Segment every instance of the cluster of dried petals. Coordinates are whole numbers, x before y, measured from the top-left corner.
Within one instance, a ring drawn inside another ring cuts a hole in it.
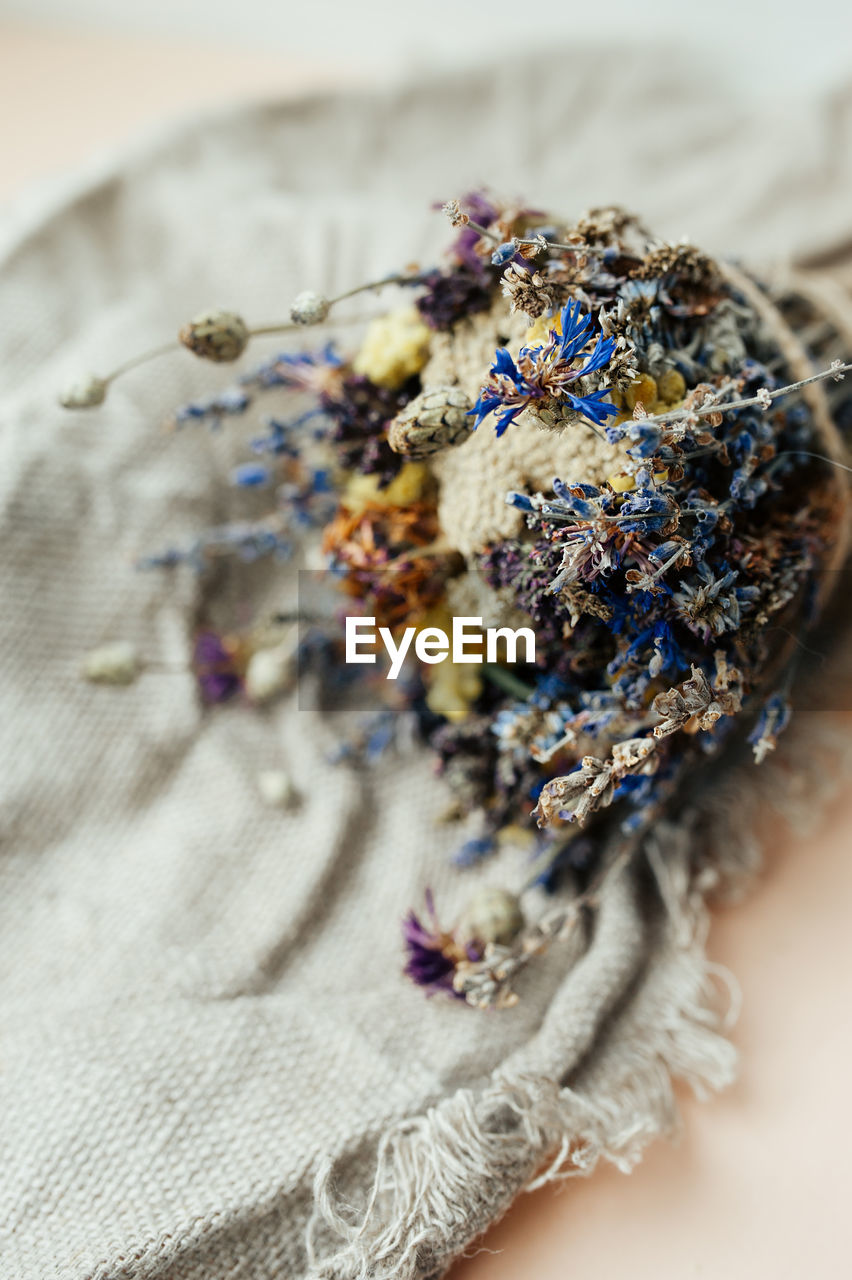
[[[615,744],[609,759],[605,760],[592,756],[584,757],[579,768],[572,773],[551,780],[543,788],[534,812],[540,828],[549,824],[559,817],[565,817],[582,825],[595,810],[607,807],[612,801],[616,786],[626,775],[639,772],[652,773],[658,768],[654,754],[657,743],[651,738],[634,738]]]
[[[692,664],[690,677],[679,685],[657,695],[652,705],[655,713],[661,717],[661,722],[654,727],[654,737],[662,738],[683,730],[690,732],[710,730],[722,716],[737,714],[742,705],[741,693],[733,677],[735,669],[729,668],[725,665],[725,670],[720,676],[718,686],[713,687],[704,671]]]

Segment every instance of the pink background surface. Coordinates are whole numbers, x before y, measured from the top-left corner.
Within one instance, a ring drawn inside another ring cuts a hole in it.
[[[852,1182],[847,1148],[852,1128],[850,989],[852,969],[852,792],[845,793],[805,839],[779,833],[767,813],[765,870],[745,903],[718,913],[710,936],[710,956],[735,972],[743,990],[743,1011],[733,1036],[742,1053],[741,1077],[733,1088],[710,1105],[682,1096],[683,1132],[677,1144],[657,1143],[630,1178],[603,1168],[592,1177],[522,1196],[503,1221],[481,1241],[478,1253],[455,1266],[452,1280],[562,1280],[566,1275],[657,1280],[839,1278],[852,1277]],[[194,44],[44,30],[0,23],[0,77],[5,105],[0,117],[0,202],[89,158],[138,130],[204,107],[259,97],[298,93],[356,77],[339,66]]]

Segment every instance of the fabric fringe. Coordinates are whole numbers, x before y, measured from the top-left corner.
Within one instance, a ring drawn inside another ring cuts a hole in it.
[[[677,1130],[676,1081],[685,1082],[701,1098],[725,1088],[735,1077],[736,1052],[726,1036],[740,1006],[736,981],[723,967],[706,960],[704,943],[709,921],[707,896],[735,896],[760,865],[757,817],[769,807],[796,829],[811,820],[852,770],[852,749],[847,728],[831,716],[818,715],[792,734],[774,759],[720,784],[684,824],[661,824],[647,852],[666,917],[636,992],[568,1083],[545,1076],[498,1070],[484,1090],[462,1089],[425,1112],[391,1126],[379,1140],[373,1189],[362,1211],[352,1210],[335,1184],[332,1161],[324,1160],[315,1177],[313,1214],[308,1226],[308,1280],[436,1280],[469,1243],[503,1214],[519,1192],[573,1176],[589,1176],[602,1158],[626,1172],[635,1166],[649,1142]],[[696,831],[706,832],[700,861],[696,871],[694,847]],[[720,986],[727,989],[727,1010],[720,998]]]
[[[651,958],[641,986],[594,1053],[591,1066],[579,1069],[569,1086],[548,1077],[498,1071],[484,1090],[462,1089],[423,1114],[392,1125],[379,1142],[372,1194],[358,1222],[347,1216],[328,1160],[319,1168],[315,1182],[315,1208],[308,1232],[309,1280],[423,1280],[438,1276],[472,1239],[503,1214],[519,1191],[573,1176],[588,1176],[603,1158],[625,1171],[631,1170],[652,1138],[671,1132],[678,1125],[673,1081],[686,1081],[700,1097],[727,1086],[735,1075],[736,1052],[723,1034],[714,971],[704,957],[702,923],[683,902],[665,927],[665,941]],[[320,1243],[336,1238],[340,1247],[321,1257]]]

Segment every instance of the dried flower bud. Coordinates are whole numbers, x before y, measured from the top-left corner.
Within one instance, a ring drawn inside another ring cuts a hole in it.
[[[249,339],[249,330],[244,320],[238,315],[229,311],[214,309],[200,314],[181,329],[178,336],[181,343],[199,357],[218,363],[235,361],[243,354]]]
[[[115,642],[100,646],[87,654],[82,665],[82,674],[85,679],[93,683],[116,685],[128,685],[133,683],[141,668],[141,663],[135,647],[126,642]]]
[[[322,323],[327,318],[332,304],[330,300],[317,292],[308,290],[299,293],[292,304],[290,311],[290,317],[293,323],[307,326]]]
[[[60,405],[67,409],[84,409],[98,406],[104,402],[108,387],[108,381],[93,374],[88,374],[65,389],[60,397]]]
[[[284,770],[263,770],[258,776],[257,781],[258,789],[263,800],[269,807],[284,809],[293,808],[297,801],[298,795],[288,774]]]
[[[543,235],[538,234],[531,238],[516,240],[515,245],[516,251],[524,257],[528,259],[532,259],[537,257],[548,250],[548,241]]]
[[[460,209],[459,201],[455,199],[446,202],[442,207],[442,211],[449,219],[451,226],[456,227],[461,227],[469,223],[469,216]]]
[[[494,251],[491,256],[491,263],[495,266],[502,266],[511,261],[518,251],[513,241],[507,241],[499,245]]]
[[[257,703],[267,702],[285,691],[292,682],[294,670],[294,655],[292,646],[284,645],[276,647],[260,649],[252,655],[247,665],[244,680],[245,691],[251,701]]]
[[[469,414],[471,401],[464,391],[457,387],[426,389],[417,396],[396,415],[389,428],[388,443],[394,452],[416,459],[426,457],[440,450],[460,443],[470,435],[473,421]]]
[[[462,929],[462,933],[483,943],[508,944],[524,927],[524,918],[518,898],[513,894],[499,887],[484,887],[474,896],[465,911]]]

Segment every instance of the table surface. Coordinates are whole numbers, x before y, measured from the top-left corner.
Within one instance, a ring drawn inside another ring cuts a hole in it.
[[[850,1275],[852,1181],[845,1148],[852,1126],[852,1092],[846,1082],[852,1043],[850,1008],[852,865],[852,790],[841,796],[808,838],[777,835],[766,852],[765,870],[745,903],[716,913],[709,941],[710,955],[738,975],[744,1007],[733,1037],[743,1056],[738,1083],[710,1105],[682,1096],[683,1133],[678,1143],[658,1142],[629,1178],[606,1166],[588,1178],[522,1196],[506,1216],[453,1271],[453,1280],[563,1280],[565,1274],[636,1280],[716,1280],[799,1280],[804,1274],[832,1280]],[[0,23],[0,72],[6,105],[0,116],[0,202],[76,166],[143,128],[213,105],[305,91],[355,77],[349,68],[267,54],[168,41],[65,32]]]

